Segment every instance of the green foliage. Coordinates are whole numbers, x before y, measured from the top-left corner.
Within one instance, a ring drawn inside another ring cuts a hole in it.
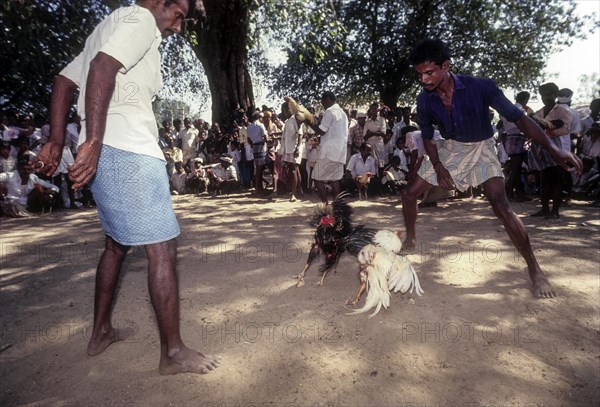
[[[575,101],[582,104],[588,104],[592,99],[600,97],[600,78],[597,72],[595,72],[588,75],[584,74],[579,77],[579,86],[577,91],[574,96]]]
[[[316,0],[308,10],[318,10],[317,14],[288,35],[287,62],[275,70],[272,85],[275,92],[291,94],[301,99],[315,99],[326,89],[346,96],[348,102],[360,104],[373,100],[376,95],[386,103],[395,105],[398,100],[406,102],[413,100],[418,88],[415,74],[408,61],[409,52],[417,42],[425,38],[437,37],[449,42],[453,52],[453,71],[492,78],[504,87],[533,89],[541,79],[547,56],[561,47],[568,46],[574,38],[582,38],[593,17],[577,18],[574,13],[575,4],[571,1],[555,0],[367,0],[345,1]]]
[[[98,23],[115,8],[131,4],[133,0],[80,0],[76,2],[69,0],[10,0],[0,5],[0,38],[4,50],[0,54],[0,90],[0,108],[14,107],[22,111],[45,111],[49,106],[52,80],[83,48],[87,37]],[[163,56],[161,69],[164,78],[165,86],[159,95],[156,105],[169,114],[176,112],[196,115],[201,111],[208,109],[206,102],[208,93],[204,73],[189,46],[181,36],[173,36],[162,43],[161,50]],[[192,40],[197,40],[192,34]]]
[[[210,96],[204,71],[192,49],[191,45],[186,39],[179,35],[172,35],[162,42],[160,49],[162,57],[161,70],[163,81],[163,87],[157,96],[156,106],[168,106],[165,110],[183,112],[181,117],[186,116],[196,117],[202,112],[208,110],[209,106],[207,102]],[[162,114],[162,109],[155,109],[160,123]],[[174,105],[185,106],[185,109],[173,109]]]
[[[44,110],[49,106],[51,84],[54,76],[82,50],[86,37],[111,9],[99,0],[60,1],[52,0],[8,0],[0,2],[0,42],[3,48],[0,54],[0,107],[14,107],[25,110]]]

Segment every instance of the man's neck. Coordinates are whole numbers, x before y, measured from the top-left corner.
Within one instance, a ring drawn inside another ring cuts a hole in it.
[[[451,74],[448,72],[445,77],[436,90],[437,92],[440,96],[452,94],[452,93],[454,89],[454,82]]]

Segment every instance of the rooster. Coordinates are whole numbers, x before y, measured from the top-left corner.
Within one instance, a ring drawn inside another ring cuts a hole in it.
[[[285,96],[284,99],[287,103],[290,111],[295,118],[301,122],[307,121],[315,126],[316,120],[313,114],[308,111],[305,107],[298,103],[292,98],[288,96]]]
[[[364,306],[347,314],[352,315],[368,311],[374,307],[376,308],[369,318],[375,316],[380,310],[382,306],[387,309],[390,304],[390,291],[403,293],[415,291],[418,296],[424,293],[421,287],[415,270],[406,256],[401,254],[402,244],[398,234],[383,229],[374,235],[372,244],[365,245],[358,254],[360,285],[359,289],[353,300],[347,302],[348,305],[356,305],[365,289],[367,294]]]
[[[355,257],[365,245],[372,243],[375,231],[367,228],[363,225],[352,226],[351,221],[352,208],[344,201],[346,197],[350,195],[346,192],[342,192],[335,199],[331,205],[320,204],[317,208],[312,223],[317,226],[314,236],[314,240],[304,270],[298,275],[294,277],[298,279],[297,286],[304,285],[304,276],[313,261],[318,257],[322,251],[325,255],[325,263],[320,270],[323,274],[317,285],[322,285],[329,270],[336,265],[340,256],[347,250]]]

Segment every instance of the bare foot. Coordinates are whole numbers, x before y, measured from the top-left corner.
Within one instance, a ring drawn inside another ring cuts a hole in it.
[[[205,374],[215,369],[220,365],[220,358],[202,354],[192,349],[183,346],[182,348],[171,356],[166,355],[162,355],[159,367],[159,373],[162,375],[170,375],[180,373],[188,373]]]
[[[532,291],[535,298],[552,298],[557,297],[551,285],[545,276],[537,276],[533,281],[533,287]]]
[[[133,326],[129,327],[126,327],[122,329],[116,329],[111,327],[108,331],[99,333],[96,337],[93,336],[90,340],[87,350],[88,355],[95,356],[101,353],[111,344],[117,341],[121,341],[126,339],[132,336],[136,332]]]

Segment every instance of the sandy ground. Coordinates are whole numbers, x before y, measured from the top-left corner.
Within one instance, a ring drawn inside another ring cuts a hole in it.
[[[242,195],[212,199],[186,196],[173,197],[182,232],[179,249],[182,336],[188,344],[205,352],[222,355],[222,366],[208,375],[158,376],[159,337],[147,290],[146,259],[143,250],[134,250],[125,262],[114,312],[114,325],[134,327],[136,334],[93,358],[85,354],[92,316],[95,267],[104,241],[95,210],[66,211],[29,219],[0,219],[0,322],[0,405],[5,406],[392,406],[597,406],[600,399],[600,242],[598,210],[576,200],[559,221],[548,222],[525,216],[537,209],[534,203],[514,204],[528,228],[535,251],[560,296],[552,300],[532,299],[524,261],[518,257],[488,206],[479,199],[448,201],[443,208],[423,210],[418,222],[420,251],[410,257],[419,273],[424,296],[394,295],[389,309],[368,320],[367,315],[349,316],[343,302],[358,288],[356,259],[346,254],[322,287],[316,287],[317,268],[310,269],[305,287],[296,288],[292,276],[303,269],[313,232],[306,222],[315,202],[266,201]],[[382,198],[367,202],[353,202],[355,222],[378,228],[404,227],[397,198]]]

